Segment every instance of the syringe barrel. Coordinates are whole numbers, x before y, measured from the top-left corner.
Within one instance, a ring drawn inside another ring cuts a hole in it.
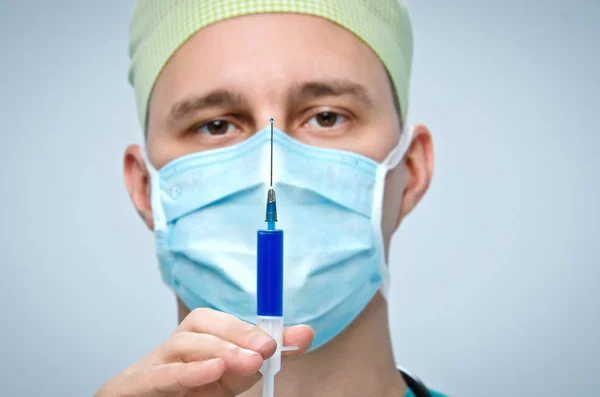
[[[257,316],[257,326],[271,336],[277,343],[277,348],[275,353],[280,354],[283,343],[282,336],[283,338],[283,318],[281,317]]]
[[[281,370],[281,350],[283,343],[283,317],[274,317],[258,316],[257,321],[257,326],[271,336],[276,341],[277,345],[275,353],[268,359],[263,362],[260,371],[263,375],[263,389],[266,385],[272,389],[274,376]]]
[[[283,230],[259,230],[257,234],[257,316],[280,317],[283,315]]]

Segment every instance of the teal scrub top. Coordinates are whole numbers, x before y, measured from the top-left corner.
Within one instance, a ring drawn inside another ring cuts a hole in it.
[[[398,368],[399,371],[401,375],[405,380],[407,384],[407,390],[405,393],[404,397],[417,397],[416,395],[410,387],[409,384],[411,383],[408,381],[412,379],[412,382],[421,383],[418,379],[416,379],[411,375],[401,368]],[[440,393],[430,389],[427,389],[431,396],[432,397],[448,397]],[[421,386],[425,386],[422,383]]]
[[[447,396],[432,390],[430,388],[429,391],[432,397],[447,397]],[[407,388],[407,390],[405,394],[405,397],[416,397],[415,395],[410,388]]]

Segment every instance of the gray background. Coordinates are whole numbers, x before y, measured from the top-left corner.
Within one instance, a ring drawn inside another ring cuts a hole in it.
[[[425,121],[435,134],[436,173],[430,192],[393,240],[391,316],[397,361],[438,389],[455,396],[591,396],[599,393],[600,266],[599,219],[600,188],[599,73],[600,2],[592,0],[563,2],[523,1],[411,0],[409,4],[415,27],[415,58],[410,123]],[[106,380],[150,351],[169,335],[176,323],[174,299],[161,282],[153,252],[153,238],[135,214],[122,183],[121,160],[126,143],[141,142],[132,93],[126,82],[128,21],[133,1],[18,1],[0,1],[0,113],[1,117],[0,274],[0,396],[90,396]]]

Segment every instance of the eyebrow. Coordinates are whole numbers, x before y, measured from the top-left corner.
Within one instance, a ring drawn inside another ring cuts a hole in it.
[[[248,103],[247,99],[243,95],[234,93],[230,91],[221,89],[209,92],[205,95],[185,99],[175,103],[169,112],[168,119],[169,124],[173,124],[182,119],[185,119],[197,112],[204,109],[214,107],[233,107],[240,108],[246,106]]]
[[[299,84],[294,87],[290,94],[291,101],[307,101],[325,97],[332,97],[351,96],[359,100],[365,107],[372,108],[374,105],[374,100],[369,94],[368,89],[363,85],[349,80],[337,79],[338,80],[315,81],[311,81]]]
[[[327,97],[332,97],[351,96],[357,98],[365,107],[372,108],[374,105],[374,100],[369,94],[367,89],[364,85],[347,80],[337,79],[332,80],[318,81],[312,81],[296,84],[290,91],[288,98],[291,102],[299,102],[312,100]],[[171,108],[167,120],[169,124],[174,125],[179,121],[190,117],[197,112],[207,108],[216,107],[231,107],[240,108],[247,107],[249,102],[244,95],[224,89],[218,89],[201,96],[189,98],[176,102]]]

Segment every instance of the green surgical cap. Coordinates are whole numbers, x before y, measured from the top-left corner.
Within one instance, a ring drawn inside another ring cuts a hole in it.
[[[379,57],[390,75],[396,91],[403,119],[406,119],[408,105],[409,85],[412,57],[412,30],[409,15],[402,0],[137,0],[131,21],[129,50],[131,63],[129,73],[129,80],[135,91],[139,119],[141,124],[145,129],[147,108],[151,93],[160,72],[177,49],[199,30],[210,24],[230,18],[245,15],[276,12],[281,13],[299,13],[321,17],[342,26],[363,40]]]

